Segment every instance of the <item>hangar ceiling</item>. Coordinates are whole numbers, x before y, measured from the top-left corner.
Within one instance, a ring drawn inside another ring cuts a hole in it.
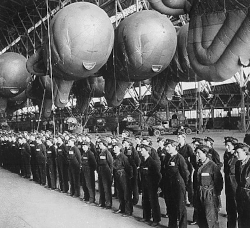
[[[1,0],[0,7],[0,54],[9,51],[17,52],[27,57],[33,54],[36,49],[40,47],[44,36],[47,32],[47,20],[52,17],[58,11],[62,8],[71,3],[83,1],[81,0]],[[117,10],[121,12],[128,7],[135,4],[136,0],[85,0],[86,2],[90,2],[100,6],[100,7],[106,11],[109,16],[116,15]]]

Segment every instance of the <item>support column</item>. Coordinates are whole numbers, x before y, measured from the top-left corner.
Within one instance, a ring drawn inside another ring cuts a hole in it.
[[[141,129],[142,127],[142,105],[141,101],[142,97],[141,84],[141,80],[139,83],[139,103],[140,107],[139,120],[139,125]],[[141,133],[142,135],[142,130]]]
[[[214,106],[212,104],[211,108],[211,112],[212,124],[212,129],[214,129]]]
[[[245,106],[245,86],[243,86],[244,79],[243,74],[244,74],[243,69],[243,67],[241,67],[240,76],[240,85],[241,101],[241,128],[242,132],[246,132],[246,123]]]
[[[170,118],[170,114],[169,107],[169,102],[167,99],[166,106],[166,110],[165,108],[166,112],[166,118],[169,122]]]
[[[198,95],[197,100],[198,98],[197,107],[198,105],[197,109],[199,110],[197,110],[198,118],[198,129],[201,133],[203,124],[202,109],[202,101],[200,93],[201,91],[201,82],[198,82],[198,88],[197,97]]]

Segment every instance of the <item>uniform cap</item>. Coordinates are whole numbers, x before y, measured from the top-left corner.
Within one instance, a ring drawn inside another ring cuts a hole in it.
[[[123,143],[125,141],[131,144],[132,144],[132,140],[128,137],[124,137],[126,138],[123,138]]]
[[[248,145],[244,143],[236,143],[234,147],[235,152],[237,149],[243,149],[246,153],[247,154],[249,155],[250,153],[249,149],[250,149],[249,145]]]
[[[115,146],[119,146],[117,147],[122,148],[122,143],[118,142],[117,141],[114,145]]]
[[[178,131],[177,134],[178,135],[180,135],[186,138],[187,135],[186,134],[184,129],[182,129]]]
[[[158,137],[157,140],[157,142],[164,141],[164,138],[162,137]]]
[[[152,147],[148,145],[142,144],[141,143],[140,148],[143,148],[149,152],[151,151]]]
[[[86,141],[83,141],[81,144],[81,145],[85,145],[90,146],[90,143]]]
[[[195,148],[195,152],[197,152],[197,150],[201,150],[203,153],[208,154],[210,149],[208,146],[204,145],[199,145]]]
[[[194,137],[191,139],[193,140],[192,143],[194,144],[198,144],[202,145],[203,143],[203,139],[202,138]]]
[[[103,138],[101,138],[99,142],[102,143],[103,143],[104,146],[107,146],[108,144],[108,142]]]
[[[178,142],[174,140],[170,139],[166,139],[164,143],[164,146],[166,146],[170,144],[174,146],[177,146],[178,144]]]
[[[213,143],[215,141],[210,137],[206,137],[205,136],[204,141],[208,141]]]
[[[145,136],[141,138],[143,139],[141,140],[150,141],[151,141],[151,138],[146,136]]]
[[[67,140],[70,141],[74,141],[75,143],[76,139],[75,137],[71,137]]]
[[[224,141],[225,139],[224,143],[231,142],[233,144],[234,144],[238,143],[238,139],[237,139],[233,137],[224,137]]]

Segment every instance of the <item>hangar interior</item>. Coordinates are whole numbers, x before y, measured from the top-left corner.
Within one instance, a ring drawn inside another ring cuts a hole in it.
[[[34,130],[40,127],[45,129],[58,124],[64,129],[68,123],[64,120],[73,116],[83,126],[93,125],[93,118],[100,119],[104,118],[106,123],[112,122],[116,118],[118,122],[129,116],[133,116],[136,121],[143,127],[147,127],[147,122],[152,116],[154,124],[158,123],[157,113],[165,113],[161,116],[162,120],[169,119],[173,113],[181,113],[194,120],[197,129],[204,130],[207,128],[223,128],[226,126],[218,126],[218,118],[224,116],[216,116],[214,110],[223,110],[228,113],[226,122],[223,125],[228,125],[229,118],[233,119],[231,125],[236,126],[244,131],[248,130],[249,126],[249,95],[248,74],[242,83],[238,82],[230,84],[215,86],[209,86],[209,84],[197,84],[197,88],[182,91],[180,83],[176,86],[180,88],[181,93],[175,92],[164,108],[155,102],[149,94],[151,91],[151,85],[144,82],[133,83],[125,92],[131,96],[124,99],[120,106],[116,107],[110,107],[102,97],[91,101],[89,107],[82,111],[77,107],[74,94],[70,95],[68,107],[58,108],[53,107],[52,115],[49,117],[43,117],[39,111],[42,105],[40,100],[29,98],[24,102],[16,101],[14,110],[10,108],[10,112],[2,112],[1,117],[2,121],[19,130],[26,130],[24,122],[28,122],[28,128]],[[28,58],[34,54],[42,45],[46,36],[50,36],[48,25],[55,14],[68,5],[74,3],[83,1],[71,0],[2,0],[0,7],[0,55],[6,52],[16,52]],[[146,0],[87,0],[84,2],[89,2],[94,4],[105,10],[110,18],[115,29],[124,18],[138,11],[150,9],[150,6]],[[178,27],[187,23],[189,19],[187,15],[183,16],[168,16],[174,26]],[[141,87],[146,87],[146,92],[142,92]],[[230,114],[234,108],[237,114]],[[187,114],[193,110],[196,115]],[[35,80],[34,74],[31,80]],[[130,91],[134,91],[132,96]]]

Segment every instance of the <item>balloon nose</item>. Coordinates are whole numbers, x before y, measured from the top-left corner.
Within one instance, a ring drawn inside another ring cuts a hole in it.
[[[157,73],[160,72],[163,66],[161,65],[152,65],[152,68],[153,72]]]
[[[68,103],[68,99],[66,98],[61,98],[59,99],[62,104],[67,104]]]
[[[96,62],[84,62],[82,63],[85,69],[90,71],[91,70],[96,66]]]

